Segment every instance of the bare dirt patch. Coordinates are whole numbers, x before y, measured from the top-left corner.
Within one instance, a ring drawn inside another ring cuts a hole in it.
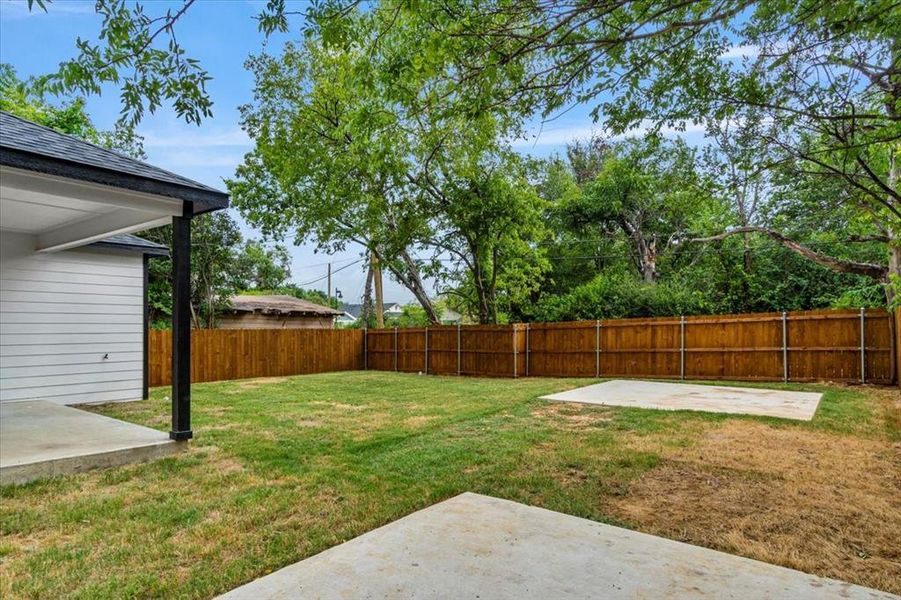
[[[843,437],[796,428],[780,428],[744,421],[730,421],[705,433],[696,444],[683,448],[663,448],[663,464],[640,477],[631,487],[629,495],[613,503],[614,513],[644,531],[812,573],[894,592],[901,591],[901,445],[885,441]]]

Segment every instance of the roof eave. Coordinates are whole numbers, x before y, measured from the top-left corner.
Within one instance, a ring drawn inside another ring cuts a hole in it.
[[[223,192],[190,187],[75,162],[41,155],[17,149],[5,147],[0,150],[0,165],[28,170],[66,178],[178,199],[192,203],[192,217],[208,212],[229,207],[229,195]]]

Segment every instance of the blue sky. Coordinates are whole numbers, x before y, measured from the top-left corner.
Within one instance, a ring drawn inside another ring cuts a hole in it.
[[[264,0],[200,0],[178,23],[177,36],[190,57],[198,58],[212,77],[208,90],[214,102],[214,115],[200,126],[183,124],[167,107],[145,117],[137,130],[143,135],[148,162],[221,189],[252,145],[239,126],[238,106],[252,99],[253,78],[242,66],[248,55],[260,51],[265,42],[274,53],[290,35],[265,41],[252,18],[264,7]],[[40,11],[28,12],[25,0],[0,0],[0,61],[12,64],[21,77],[52,72],[60,62],[75,55],[76,37],[92,38],[99,29],[100,20],[94,12],[93,1],[54,0],[46,14]],[[561,151],[569,140],[589,136],[600,129],[589,117],[590,106],[577,106],[543,127],[536,121],[531,139],[518,142],[515,147],[521,152],[543,157]],[[349,247],[345,252],[330,256],[316,253],[313,244],[291,248],[293,282],[325,290],[325,280],[309,283],[325,275],[325,263],[331,261],[335,270],[360,258],[360,249]],[[118,116],[119,102],[116,90],[110,89],[102,95],[87,98],[88,111],[100,128],[111,128]],[[347,302],[360,302],[365,276],[361,263],[347,267],[333,276],[333,286],[341,290]],[[385,295],[388,300],[406,302],[413,298],[404,288],[386,278]],[[157,14],[182,3],[163,0],[145,0],[147,13]],[[243,221],[237,211],[231,211],[249,237],[256,235]],[[294,9],[303,8],[304,2],[296,2]],[[701,136],[690,130],[689,136]]]

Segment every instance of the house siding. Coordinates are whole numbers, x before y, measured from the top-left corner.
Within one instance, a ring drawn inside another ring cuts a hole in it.
[[[142,392],[143,358],[142,344],[143,274],[142,257],[138,254],[86,248],[43,254],[33,252],[34,239],[30,236],[4,231],[0,237],[0,402],[40,399],[62,404],[140,399]]]

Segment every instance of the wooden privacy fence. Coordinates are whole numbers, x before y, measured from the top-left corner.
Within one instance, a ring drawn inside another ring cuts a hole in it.
[[[845,310],[642,319],[628,319],[494,326],[463,326],[370,330],[196,330],[192,332],[192,381],[197,382],[363,369],[480,376],[617,377],[806,381],[821,380],[882,383],[897,381],[901,335],[895,323],[900,319],[880,309],[863,311]],[[150,386],[167,385],[171,376],[171,331],[149,331],[148,376]]]
[[[807,381],[819,380],[891,383],[897,379],[896,335],[893,316],[886,311],[873,309],[864,311],[840,310],[644,319],[627,319],[499,326],[445,326],[422,328],[369,330],[365,337],[366,369],[427,373],[492,376],[615,377]]]
[[[204,329],[192,331],[191,380],[197,382],[290,375],[362,369],[364,365],[364,332],[360,330],[306,329],[249,330]],[[170,384],[171,379],[171,330],[150,330],[148,342],[148,381],[150,387]]]

